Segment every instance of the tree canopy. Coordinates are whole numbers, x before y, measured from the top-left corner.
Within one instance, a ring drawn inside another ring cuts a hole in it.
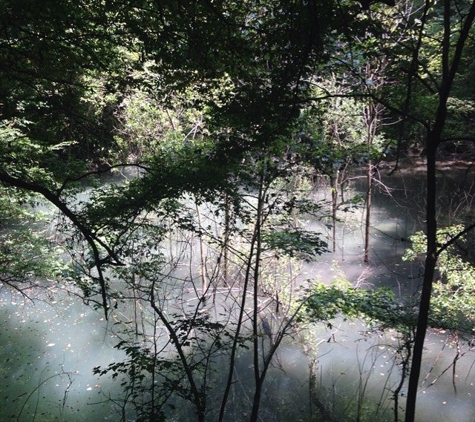
[[[454,245],[474,227],[469,213],[441,234],[436,211],[437,182],[436,163],[442,154],[458,153],[457,158],[473,159],[474,69],[472,61],[475,7],[474,1],[410,1],[290,0],[100,1],[0,0],[0,281],[20,291],[35,279],[73,283],[85,300],[93,303],[109,317],[133,295],[149,312],[144,320],[165,326],[177,357],[174,361],[150,354],[156,343],[137,347],[130,338],[120,343],[129,360],[95,372],[129,375],[133,382],[140,380],[145,403],[135,403],[140,420],[165,420],[167,399],[172,393],[193,406],[199,421],[210,415],[224,421],[240,349],[253,349],[254,389],[250,414],[257,421],[263,385],[274,354],[285,336],[299,325],[330,319],[339,313],[369,319],[404,334],[411,371],[406,421],[413,421],[425,332],[431,326],[469,332],[473,322],[467,307],[473,268]],[[425,157],[427,165],[426,230],[413,236],[408,258],[425,252],[425,270],[416,313],[413,302],[402,305],[390,292],[317,285],[296,300],[292,268],[317,259],[328,248],[323,229],[308,227],[309,215],[333,229],[333,251],[340,215],[361,205],[361,195],[348,196],[349,172],[365,165],[367,239],[370,226],[371,194],[382,160],[394,160],[394,172],[401,157],[416,152]],[[178,235],[199,258],[189,266],[198,305],[190,312],[180,308],[165,287],[187,256],[170,246]],[[229,321],[200,314],[220,285],[231,288],[231,280],[238,280],[243,295],[234,297]],[[206,396],[213,358],[224,350],[229,360],[221,396],[211,407]],[[171,372],[162,379],[160,395],[147,401],[150,387],[137,370],[154,376],[163,369]],[[315,199],[314,190],[318,177],[329,181],[331,204]],[[266,298],[283,315],[274,333],[262,302]],[[53,218],[35,212],[46,200],[60,215]],[[44,233],[44,217],[58,226],[58,239]],[[447,318],[447,294],[458,299]],[[461,270],[470,283],[460,284],[454,273]],[[188,345],[198,343],[198,354],[188,353]],[[398,397],[407,372],[404,366],[401,386],[393,394]],[[264,347],[260,325],[270,342]]]

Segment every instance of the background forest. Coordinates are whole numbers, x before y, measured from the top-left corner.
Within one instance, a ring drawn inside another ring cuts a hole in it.
[[[274,0],[41,0],[0,0],[0,302],[3,307],[0,390],[5,410],[0,420],[43,421],[361,421],[473,420],[473,376],[475,260],[473,242],[475,75],[475,0],[432,1]],[[40,345],[24,336],[21,348],[11,339],[23,337],[14,324],[27,321],[29,305],[42,318],[38,324],[55,330],[53,311],[70,317],[70,329],[88,316],[93,325],[65,340],[64,356],[96,336],[112,337],[110,360],[89,361],[89,372],[111,387],[101,389],[101,381],[83,390],[101,390],[98,399],[83,405],[72,403],[73,390],[83,375],[63,362],[52,372],[40,356],[44,347],[55,350],[56,342]],[[322,368],[350,347],[339,342],[344,329],[351,337],[358,370],[351,384],[340,387],[344,371],[328,382]],[[450,379],[440,391],[445,405],[454,394],[453,410],[435,416],[416,406],[428,389],[444,376]],[[384,381],[372,393],[370,376],[384,366]],[[381,259],[385,247],[398,249],[397,255]],[[395,208],[393,217],[382,217],[381,207]],[[62,392],[54,399],[45,392],[54,385]],[[380,224],[382,218],[396,220],[396,229]],[[426,356],[434,353],[442,364],[427,364]],[[360,344],[368,344],[366,355],[358,355]],[[32,351],[21,362],[22,347]],[[417,198],[401,211],[407,197]],[[461,382],[469,392],[456,394]],[[383,268],[390,281],[381,284]],[[88,408],[102,409],[92,417]]]

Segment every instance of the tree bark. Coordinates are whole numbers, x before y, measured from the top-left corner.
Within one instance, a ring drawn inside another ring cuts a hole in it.
[[[372,174],[373,168],[371,160],[367,163],[367,191],[366,204],[365,227],[365,234],[364,257],[364,262],[367,263],[369,262],[370,232],[371,215],[372,199]]]
[[[432,143],[428,149],[427,162],[427,208],[426,212],[427,222],[426,228],[427,232],[427,248],[424,277],[419,307],[419,312],[413,352],[413,356],[409,379],[406,407],[406,422],[415,422],[416,403],[418,386],[422,360],[425,337],[427,331],[431,296],[433,280],[437,259],[437,246],[436,237],[437,231],[436,210],[435,206],[436,202],[436,154],[437,146]]]
[[[459,67],[464,47],[475,18],[475,1],[472,2],[461,29],[453,52],[451,55],[451,1],[447,0],[444,3],[444,35],[442,43],[442,82],[439,89],[439,103],[433,125],[427,136],[427,194],[426,217],[427,242],[425,268],[413,353],[413,357],[409,379],[408,392],[406,406],[406,422],[415,422],[417,392],[422,361],[424,341],[428,326],[431,294],[438,253],[437,236],[436,201],[437,194],[436,171],[436,157],[437,149],[441,142],[447,116],[447,102],[453,86],[454,79]]]

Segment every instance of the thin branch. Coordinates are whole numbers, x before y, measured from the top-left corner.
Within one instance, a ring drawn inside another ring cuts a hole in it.
[[[0,181],[7,185],[12,186],[32,192],[39,193],[60,210],[73,224],[82,234],[92,250],[94,258],[94,265],[98,271],[98,275],[97,279],[99,282],[101,290],[102,302],[106,319],[108,318],[107,289],[105,279],[102,268],[103,264],[107,263],[115,265],[123,265],[112,249],[79,220],[78,216],[55,194],[47,188],[38,184],[15,178],[4,172],[0,172]],[[108,253],[108,257],[101,258],[97,244],[103,247]],[[112,258],[115,262],[110,262]]]
[[[459,239],[464,236],[468,233],[475,228],[475,223],[473,223],[453,237],[447,241],[447,242],[440,246],[436,253],[437,257],[440,256],[441,253],[446,250],[452,245]]]

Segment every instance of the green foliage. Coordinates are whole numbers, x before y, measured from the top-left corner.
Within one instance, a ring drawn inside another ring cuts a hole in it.
[[[160,319],[173,339],[157,352],[157,339],[138,345],[127,340],[118,345],[128,358],[95,373],[127,377],[122,385],[141,420],[164,420],[166,406],[175,404],[170,395],[188,402],[204,400],[214,382],[213,358],[229,354],[233,331],[199,313],[170,311],[178,288],[166,285],[183,262],[173,257],[165,264],[164,244],[175,232],[186,233],[190,245],[201,242],[202,278],[218,285],[221,266],[209,270],[210,262],[226,261],[238,283],[255,270],[254,287],[261,282],[271,296],[291,301],[292,294],[279,287],[293,277],[284,273],[285,259],[312,262],[327,249],[321,234],[305,229],[304,213],[322,216],[324,207],[308,198],[304,187],[315,173],[331,178],[335,204],[347,170],[388,153],[388,136],[381,131],[382,111],[376,108],[378,97],[391,108],[384,116],[395,122],[412,114],[414,120],[400,137],[414,138],[420,127],[429,127],[438,101],[443,26],[440,5],[431,4],[432,25],[421,33],[422,48],[414,55],[419,23],[395,10],[374,6],[371,12],[360,13],[358,2],[323,0],[304,2],[297,0],[266,2],[205,1],[137,2],[79,0],[75,2],[3,0],[0,4],[0,28],[5,39],[0,49],[0,179],[4,184],[1,195],[0,269],[4,282],[18,284],[30,280],[60,277],[74,281],[88,299],[101,293],[118,308],[131,297],[138,309],[150,308],[144,320],[156,329]],[[413,308],[399,302],[388,289],[362,290],[343,284],[316,285],[306,300],[306,317],[313,321],[329,320],[340,314],[406,333],[416,324]],[[433,287],[432,326],[471,331],[475,275],[471,266],[449,247],[439,254],[440,282]],[[13,191],[11,177],[16,179],[16,188],[50,193],[81,234],[63,225],[73,261],[69,272],[57,257],[62,251],[37,220],[33,230],[24,226],[34,219],[24,206],[31,197]],[[447,136],[461,136],[471,128],[474,111],[471,94],[463,92],[465,82],[472,80],[473,68],[457,76],[458,90],[448,103]],[[67,186],[82,188],[88,171],[135,165],[136,176],[93,189],[82,199],[64,197]],[[421,252],[422,235],[405,255],[412,260]],[[350,210],[361,198],[341,200],[339,209]],[[418,59],[414,80],[405,86],[413,58]],[[272,280],[260,263],[277,261]],[[196,215],[204,204],[207,208],[206,223],[202,224]],[[248,348],[248,339],[236,335],[238,348]],[[191,258],[188,271],[194,281],[196,269]],[[192,395],[192,378],[197,380],[199,395]],[[185,286],[189,275],[173,280]],[[185,379],[186,369],[194,375]],[[406,104],[408,91],[414,93]],[[97,274],[106,271],[104,280]]]
[[[4,122],[0,124],[0,158],[1,172],[10,176],[26,182],[33,183],[52,189],[57,189],[57,178],[67,177],[72,174],[77,174],[77,171],[84,170],[84,164],[77,162],[69,162],[69,166],[64,165],[64,163],[58,162],[57,154],[62,151],[72,146],[75,142],[61,142],[57,144],[52,144],[46,145],[30,138],[26,133],[26,128],[8,122]]]
[[[344,282],[339,281],[331,285],[318,284],[309,294],[306,304],[306,316],[315,321],[330,320],[339,314],[352,318],[362,318],[373,324],[377,324],[382,328],[391,328],[404,333],[415,327],[417,315],[412,307],[397,300],[392,291],[385,289],[378,289],[366,290],[354,288]],[[472,336],[475,325],[472,311],[475,304],[473,293],[475,286],[475,268],[460,255],[460,248],[457,253],[457,244],[452,244],[439,252],[437,266],[439,273],[439,278],[434,284],[433,289],[429,324],[433,328],[457,331]],[[411,236],[412,247],[407,249],[403,258],[405,260],[415,260],[425,253],[425,236],[423,232],[419,232]],[[440,246],[444,245],[464,230],[463,226],[453,226],[445,229],[439,229],[438,240]],[[465,241],[461,238],[458,245]]]
[[[219,104],[220,96],[224,96],[231,88],[227,88],[228,80],[224,79],[219,90],[210,90],[200,93],[196,86],[192,86],[181,92],[168,93],[163,99],[154,87],[160,82],[160,76],[150,72],[145,64],[145,69],[140,77],[143,85],[136,87],[131,87],[131,92],[124,98],[116,115],[120,123],[116,130],[117,134],[115,138],[118,145],[118,158],[125,162],[149,162],[158,156],[164,156],[171,160],[175,159],[172,154],[177,154],[185,147],[206,150],[210,148],[208,144],[204,142],[204,138],[210,135],[206,120],[209,116],[207,104],[214,103]]]
[[[30,1],[16,1],[4,0],[1,5],[0,24],[4,41],[0,53],[3,65],[0,71],[0,89],[2,93],[0,119],[22,129],[23,134],[41,148],[56,147],[56,162],[64,172],[68,168],[61,163],[75,157],[92,161],[97,159],[92,154],[99,154],[101,148],[110,143],[111,120],[105,103],[103,108],[104,113],[98,113],[99,102],[93,108],[86,98],[91,98],[89,89],[94,90],[91,81],[108,62],[108,69],[117,68],[120,58],[115,42],[108,32],[116,26],[108,20],[113,17],[96,3],[86,0],[73,3],[67,2],[43,1],[41,5]]]
[[[372,144],[368,144],[368,129],[365,124],[363,113],[364,102],[353,98],[348,98],[349,92],[340,92],[344,89],[332,85],[321,90],[317,90],[316,97],[325,96],[328,91],[330,98],[316,102],[314,106],[304,111],[301,117],[302,123],[302,145],[307,147],[306,157],[308,164],[312,165],[318,172],[331,177],[337,171],[344,171],[348,167],[374,159],[380,156],[384,138],[380,136],[373,140]]]
[[[110,364],[106,368],[94,367],[94,373],[103,376],[109,373],[113,379],[123,376],[121,383],[134,410],[134,414],[138,421],[166,420],[171,411],[174,416],[187,414],[190,405],[196,399],[191,393],[189,382],[184,375],[184,363],[169,344],[157,345],[158,338],[149,343],[145,342],[141,343],[122,341],[115,347],[125,352],[127,358],[123,361]],[[186,317],[179,314],[169,315],[170,326],[176,334],[178,342],[175,346],[185,351],[187,370],[193,371],[193,375],[200,383],[203,399],[214,387],[214,381],[218,376],[219,355],[227,351],[232,335],[223,324],[212,321],[208,315],[190,315]],[[244,339],[243,344],[248,341]]]
[[[56,281],[62,277],[67,270],[67,266],[60,256],[64,251],[57,243],[55,238],[49,232],[50,216],[26,205],[28,202],[35,206],[42,205],[38,198],[26,198],[2,187],[0,193],[0,282],[11,286],[21,291],[35,285],[44,285],[49,282]]]
[[[150,350],[144,349],[138,345],[131,345],[124,341],[115,346],[119,349],[124,351],[126,355],[126,360],[117,363],[113,363],[104,369],[96,366],[93,370],[93,374],[104,375],[110,373],[113,379],[122,376],[121,385],[137,416],[137,421],[151,421],[166,421],[164,405],[167,397],[155,396],[153,390],[155,386],[150,387],[150,375],[156,370],[165,373],[172,373],[177,370],[180,366],[179,362],[170,359],[164,360],[155,360]]]
[[[318,256],[327,251],[327,244],[321,238],[321,234],[299,229],[294,229],[280,230],[272,229],[262,234],[262,240],[269,248],[275,250],[278,258],[282,254],[308,262],[315,261]]]
[[[439,275],[433,286],[430,314],[430,327],[458,331],[467,335],[472,335],[475,329],[475,320],[473,314],[475,303],[473,292],[475,288],[475,267],[469,262],[463,258],[465,238],[461,238],[456,242],[447,247],[445,243],[450,242],[464,230],[464,226],[459,225],[438,229],[437,240],[439,245],[445,247],[438,255],[437,267]],[[423,232],[419,232],[411,236],[412,246],[405,252],[404,260],[415,260],[425,252],[425,236]]]
[[[354,288],[348,283],[341,281],[332,285],[318,284],[310,291],[308,296],[305,300],[305,318],[310,318],[311,321],[328,321],[340,314],[350,318],[363,318],[368,324],[383,328],[390,328],[406,334],[416,324],[416,316],[410,308],[397,300],[392,290],[382,288],[369,290]]]

